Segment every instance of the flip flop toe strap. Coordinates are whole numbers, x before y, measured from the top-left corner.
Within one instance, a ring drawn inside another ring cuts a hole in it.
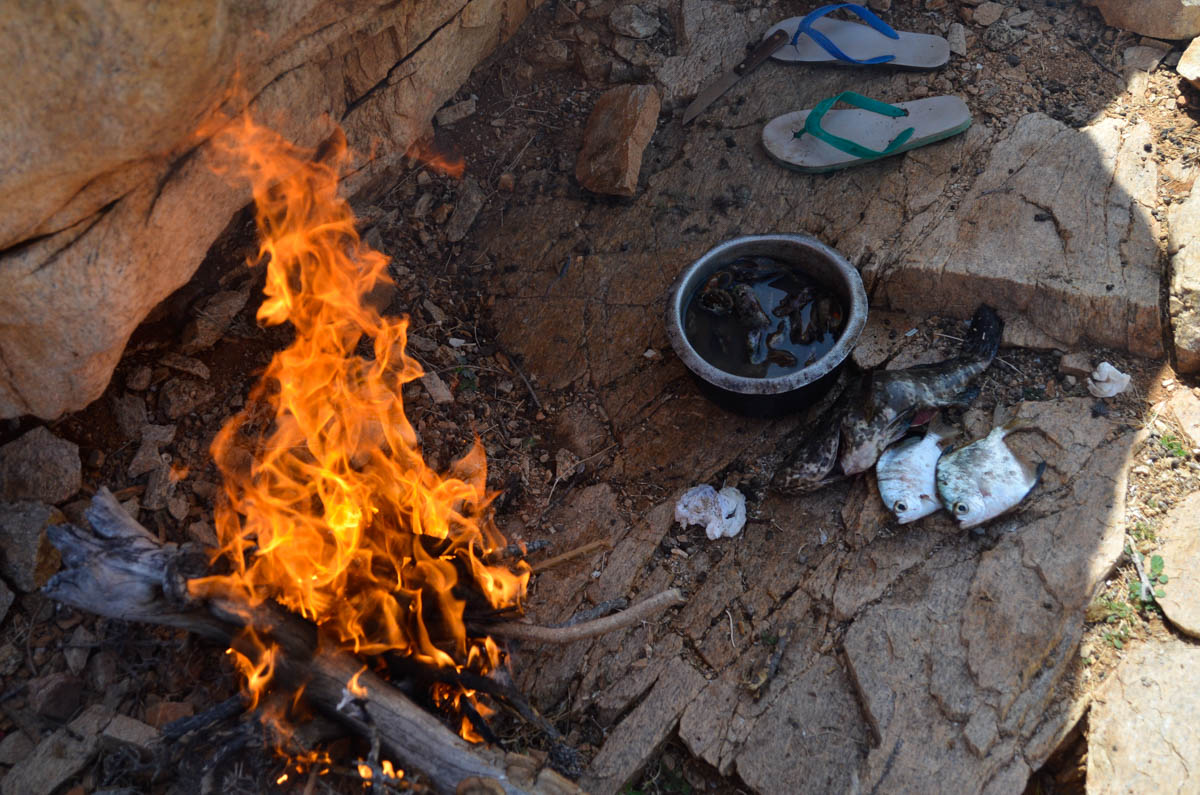
[[[915,128],[909,127],[893,138],[883,150],[874,150],[850,140],[830,133],[820,125],[824,116],[837,102],[841,101],[858,108],[890,117],[903,117],[909,115],[907,110],[850,91],[846,91],[822,101],[807,115],[804,128],[793,134],[796,139],[807,133],[842,151],[862,159],[875,159],[893,154],[912,137]]]
[[[796,45],[801,35],[807,35],[833,57],[845,62],[863,65],[871,65],[889,62],[895,59],[895,55],[887,55],[861,60],[850,57],[845,53],[826,35],[811,26],[816,20],[836,10],[847,9],[857,15],[873,29],[891,39],[899,39],[899,34],[865,6],[853,3],[829,4],[816,9],[802,18],[791,41],[792,46]]]

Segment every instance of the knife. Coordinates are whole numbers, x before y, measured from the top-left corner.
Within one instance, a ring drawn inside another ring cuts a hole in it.
[[[757,68],[789,40],[787,31],[780,29],[764,40],[742,61],[732,69],[700,92],[686,109],[681,122],[686,125],[742,78]]]

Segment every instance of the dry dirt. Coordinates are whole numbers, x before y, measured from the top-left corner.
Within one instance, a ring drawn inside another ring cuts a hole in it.
[[[396,288],[389,309],[412,316],[413,354],[451,389],[453,402],[438,404],[418,382],[405,388],[404,401],[430,464],[442,469],[478,436],[487,448],[490,486],[503,492],[496,504],[498,524],[518,540],[554,540],[565,529],[554,521],[572,494],[608,483],[624,516],[637,517],[671,497],[687,480],[628,449],[610,422],[599,392],[583,380],[562,384],[501,344],[506,318],[496,316],[496,284],[523,266],[489,254],[492,236],[538,235],[538,228],[506,229],[511,210],[553,197],[602,208],[628,206],[630,201],[591,196],[574,183],[574,165],[589,110],[598,94],[614,83],[646,78],[647,69],[606,49],[608,2],[578,3],[581,14],[548,0],[497,55],[478,68],[455,100],[477,99],[475,114],[437,132],[433,143],[443,153],[461,156],[486,197],[472,231],[460,244],[446,240],[445,223],[466,190],[464,183],[415,164],[385,195],[360,206],[364,235],[392,258]],[[146,484],[124,474],[137,446],[120,432],[113,404],[142,367],[152,371],[144,396],[151,418],[162,421],[159,388],[176,374],[160,362],[178,346],[182,327],[198,300],[218,289],[252,288],[251,299],[215,347],[196,355],[211,370],[212,399],[180,418],[175,442],[163,448],[188,472],[178,490],[188,498],[185,518],[142,510],[141,521],[170,541],[202,535],[218,478],[207,447],[225,418],[243,403],[260,369],[287,341],[287,329],[258,327],[253,321],[263,269],[243,265],[254,254],[253,228],[246,214],[235,219],[192,282],[175,295],[136,333],[105,396],[83,411],[52,424],[52,431],[81,445],[85,463],[83,496],[106,484],[125,499],[141,496]],[[1007,124],[1035,109],[1077,128],[1100,114],[1146,119],[1154,126],[1158,163],[1200,158],[1197,124],[1200,95],[1161,66],[1135,101],[1124,89],[1122,52],[1139,37],[1105,27],[1095,10],[1070,2],[1023,1],[1047,16],[1054,28],[1021,54],[988,51],[929,79],[931,93],[963,91],[976,116]],[[159,702],[183,702],[202,712],[237,692],[237,681],[222,652],[184,635],[82,616],[31,594],[19,597],[0,631],[0,671],[5,681],[0,730],[38,726],[21,684],[65,668],[69,639],[77,626],[87,627],[97,640],[84,676],[83,704],[101,702],[140,719]],[[1141,552],[1155,551],[1154,526],[1166,509],[1200,486],[1200,451],[1172,447],[1182,433],[1154,408],[1174,390],[1200,388],[1176,377],[1168,364],[1101,349],[1085,350],[1093,361],[1108,360],[1135,377],[1130,392],[1092,408],[1151,434],[1134,451],[1124,520]],[[1098,596],[1080,652],[1059,690],[1086,699],[1130,646],[1174,633],[1156,610],[1124,610],[1133,567],[1125,560]],[[1083,384],[1060,374],[1054,352],[1007,348],[992,369],[980,406],[1088,396]],[[630,789],[636,792],[746,792],[743,782],[722,776],[672,736]],[[221,791],[265,791],[285,764],[254,745],[222,760]],[[539,704],[585,754],[595,754],[613,722],[554,700]],[[730,462],[714,478],[741,484],[751,497],[749,533],[779,531],[764,502],[758,455]],[[644,161],[642,183],[678,158],[689,131],[679,126],[679,103],[666,105]],[[1079,761],[1087,744],[1070,739],[1030,783],[1030,792],[1080,791]],[[110,754],[76,780],[84,790],[147,785],[150,772],[137,762]],[[655,563],[679,575],[675,584],[693,588],[694,569],[675,564],[710,552],[701,531],[673,529]],[[895,3],[889,19],[898,28],[937,31],[956,18],[957,3]],[[926,350],[951,352],[959,322],[924,316],[894,330],[893,337],[914,327]],[[644,43],[643,59],[672,55],[682,45],[678,9],[662,3],[663,30]],[[186,793],[213,747],[202,746],[150,789]],[[774,20],[807,10],[812,3],[767,4],[744,0],[736,6]],[[537,750],[542,741],[517,725],[499,727],[520,750]],[[700,197],[714,215],[738,214],[737,196]],[[763,454],[789,429],[752,434]],[[352,779],[320,780],[326,791],[360,791]],[[16,437],[32,423],[11,421],[0,432],[0,444]],[[1163,182],[1164,205],[1191,186]],[[569,57],[560,61],[546,44],[554,39],[569,43]],[[573,251],[581,257],[592,254],[584,228]],[[662,397],[691,388],[676,379]],[[302,792],[305,782],[297,779],[279,789]],[[583,50],[599,54],[581,65]],[[80,502],[66,512],[77,519]],[[671,357],[669,349],[646,354]]]

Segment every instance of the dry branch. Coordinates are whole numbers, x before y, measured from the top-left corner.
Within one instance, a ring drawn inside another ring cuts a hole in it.
[[[298,617],[267,604],[250,609],[213,589],[198,596],[189,592],[188,579],[206,572],[207,556],[188,545],[160,544],[156,537],[127,515],[107,489],[100,489],[87,513],[92,532],[68,524],[49,529],[50,540],[62,551],[65,567],[43,589],[49,597],[86,611],[113,618],[179,627],[238,649],[243,628],[250,624],[261,639],[279,646],[275,680],[294,687],[303,684],[306,698],[321,712],[344,723],[368,739],[377,734],[386,752],[403,768],[422,771],[441,792],[454,792],[462,780],[474,777],[495,780],[506,793],[581,793],[578,787],[549,769],[540,769],[531,758],[468,743],[381,678],[367,671],[358,680],[369,693],[364,699],[345,699],[345,685],[363,666],[357,658],[343,652],[316,653],[316,628]],[[243,650],[253,658],[257,649]]]
[[[635,625],[655,614],[685,601],[679,589],[669,589],[645,600],[621,612],[594,620],[568,626],[554,627],[539,626],[517,622],[508,622],[489,625],[488,632],[495,636],[549,643],[565,643],[597,636]]]

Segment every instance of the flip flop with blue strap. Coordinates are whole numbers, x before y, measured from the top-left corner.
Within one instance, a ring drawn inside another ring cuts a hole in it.
[[[932,69],[947,64],[950,54],[948,41],[943,37],[926,34],[896,31],[864,6],[852,3],[824,5],[803,17],[794,17],[778,23],[766,32],[765,38],[782,29],[788,33],[790,40],[771,56],[777,60],[815,64],[879,65],[909,69]],[[863,23],[829,17],[831,13],[844,9],[859,17]]]
[[[890,104],[848,91],[822,101],[812,109],[785,114],[770,121],[764,128],[762,135],[764,148],[773,159],[786,167],[806,173],[823,173],[888,157],[956,135],[968,129],[971,123],[970,111],[962,99],[955,96],[940,96]],[[851,106],[847,109],[832,109],[839,101]]]

